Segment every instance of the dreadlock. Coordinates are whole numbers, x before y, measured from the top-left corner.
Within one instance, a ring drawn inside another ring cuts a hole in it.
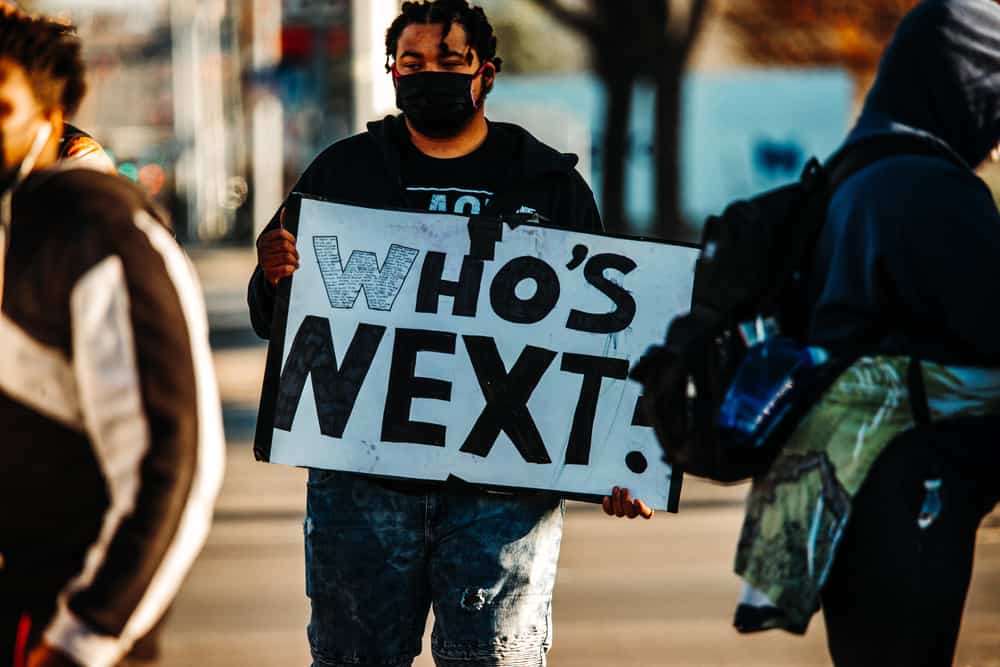
[[[415,24],[443,24],[440,48],[447,52],[445,41],[453,24],[459,24],[465,29],[470,48],[466,55],[467,62],[471,65],[473,61],[473,50],[478,55],[482,63],[492,62],[499,73],[503,60],[496,56],[497,40],[494,30],[482,8],[478,6],[470,6],[467,0],[423,0],[422,2],[412,1],[403,3],[400,15],[391,24],[386,35],[386,72],[391,70],[390,60],[395,57],[400,36],[407,26]]]
[[[86,92],[85,69],[81,53],[81,43],[77,36],[74,26],[54,21],[43,17],[34,17],[20,11],[2,11],[0,15],[0,58],[10,59],[24,68],[36,99],[47,113],[59,107],[67,117],[73,115],[78,109]]]

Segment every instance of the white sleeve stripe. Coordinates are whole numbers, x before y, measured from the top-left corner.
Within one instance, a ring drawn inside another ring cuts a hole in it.
[[[130,303],[121,257],[111,255],[84,274],[74,287],[70,297],[73,363],[85,427],[108,488],[109,502],[97,540],[88,550],[81,573],[69,583],[59,596],[58,611],[46,639],[86,666],[112,664],[122,655],[117,648],[112,652],[106,640],[88,640],[81,633],[82,624],[70,614],[66,605],[70,595],[87,587],[93,580],[105,559],[110,545],[123,519],[133,511],[140,485],[141,463],[150,447],[149,425],[144,411],[130,313]]]
[[[5,315],[0,315],[0,370],[0,390],[11,398],[44,416],[76,431],[84,431],[79,398],[72,366],[64,353],[58,349],[47,346],[33,338]]]
[[[136,214],[135,223],[146,235],[154,249],[160,253],[179,298],[187,326],[195,372],[198,420],[198,440],[197,465],[189,499],[175,537],[142,600],[126,626],[124,634],[131,643],[147,633],[160,618],[176,594],[184,577],[204,544],[210,529],[215,501],[222,483],[225,461],[225,442],[222,425],[221,407],[208,338],[209,330],[202,293],[193,267],[169,233],[145,211]]]
[[[65,605],[65,599],[60,599],[58,608],[55,618],[46,630],[45,639],[48,644],[58,648],[72,658],[76,662],[87,667],[111,667],[118,664],[128,649],[119,638],[98,634],[77,618]]]
[[[116,663],[135,641],[145,635],[162,616],[177,593],[183,580],[205,542],[210,528],[215,500],[222,482],[225,451],[219,398],[208,340],[208,326],[202,294],[193,268],[168,232],[147,213],[141,212],[135,216],[135,224],[147,237],[151,245],[161,256],[180,303],[187,327],[195,373],[198,423],[197,464],[188,499],[175,534],[139,604],[127,622],[121,637],[114,638],[92,636],[87,639],[93,659],[80,661],[90,667],[108,667]],[[74,628],[72,616],[61,606],[60,613],[67,612],[63,626],[67,630]],[[60,628],[54,624],[46,634],[46,639]]]

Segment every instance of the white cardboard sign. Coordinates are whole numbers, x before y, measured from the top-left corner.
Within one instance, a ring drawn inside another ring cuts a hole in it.
[[[621,485],[657,509],[675,509],[680,479],[672,479],[652,430],[636,415],[642,387],[626,377],[629,368],[649,346],[662,341],[669,320],[689,308],[696,250],[686,246],[530,225],[485,222],[456,215],[378,210],[294,197],[285,224],[296,235],[301,265],[292,278],[280,284],[255,446],[258,458],[276,463],[430,481],[457,479],[477,485],[550,491],[569,497],[597,499]]]

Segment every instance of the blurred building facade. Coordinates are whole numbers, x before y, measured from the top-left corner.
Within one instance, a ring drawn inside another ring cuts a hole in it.
[[[395,16],[397,0],[142,0],[36,0],[29,8],[71,20],[78,26],[89,68],[89,94],[75,122],[93,135],[111,152],[122,174],[142,183],[171,213],[183,241],[247,240],[267,221],[308,161],[326,145],[355,131],[359,119],[387,103],[377,83],[385,24]]]

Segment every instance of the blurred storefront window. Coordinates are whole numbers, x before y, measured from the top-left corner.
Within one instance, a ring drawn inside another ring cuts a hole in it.
[[[91,0],[35,0],[28,9],[64,17],[78,26],[89,68],[89,94],[74,122],[95,136],[111,153],[122,175],[139,182],[171,213],[179,237],[186,242],[232,240],[247,242],[272,212],[309,160],[324,146],[351,133],[353,118],[351,0]]]

